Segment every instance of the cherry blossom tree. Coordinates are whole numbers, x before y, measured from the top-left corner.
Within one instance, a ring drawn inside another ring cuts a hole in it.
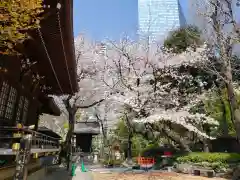
[[[240,33],[238,24],[235,16],[233,7],[235,6],[234,2],[230,0],[208,0],[204,1],[196,1],[198,4],[197,10],[199,11],[199,16],[202,20],[206,27],[201,27],[206,40],[211,51],[211,57],[207,59],[209,61],[203,64],[205,69],[206,69],[218,78],[220,80],[216,83],[221,90],[226,88],[228,99],[230,106],[231,115],[231,119],[234,125],[238,139],[240,138],[240,114],[239,105],[237,101],[235,90],[235,84],[238,80],[239,74],[237,67],[239,66],[239,61],[234,61],[237,59],[233,58],[234,52],[234,48],[236,51],[236,43],[239,42]]]
[[[40,116],[39,123],[39,127],[43,126],[44,127],[48,128],[57,133],[61,136],[63,140],[65,139],[68,129],[69,128],[65,126],[66,122],[66,117],[63,113],[61,116],[57,117],[46,114],[44,114]]]
[[[77,111],[80,109],[85,109],[93,107],[101,103],[108,98],[108,88],[104,82],[103,79],[107,71],[105,71],[104,61],[100,62],[102,58],[101,57],[101,50],[97,44],[86,40],[82,35],[76,39],[75,44],[76,57],[77,65],[77,75],[79,88],[78,92],[70,95],[66,95],[59,97],[54,96],[54,98],[57,103],[61,108],[68,116],[68,121],[69,125],[68,134],[67,132],[65,143],[68,153],[70,153],[70,146],[76,120],[75,116]],[[67,160],[69,161],[70,156]]]
[[[191,106],[202,100],[201,98],[204,98],[204,94],[213,88],[215,77],[210,74],[203,69],[198,67],[208,59],[209,50],[205,44],[201,47],[196,49],[190,49],[180,54],[175,54],[168,50],[164,49],[156,44],[152,44],[141,42],[132,42],[127,38],[118,43],[110,42],[108,45],[109,50],[108,55],[108,64],[117,74],[119,82],[115,90],[116,94],[112,98],[126,107],[133,113],[135,113],[135,117],[138,122],[154,122],[162,120],[181,125],[187,129],[205,138],[211,138],[207,134],[202,131],[198,125],[209,124],[217,124],[214,120],[204,114],[198,114],[192,115],[190,112]],[[190,123],[189,119],[194,120],[194,123]]]

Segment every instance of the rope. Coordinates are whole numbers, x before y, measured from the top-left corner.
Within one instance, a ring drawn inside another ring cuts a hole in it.
[[[53,72],[58,85],[60,90],[62,93],[63,95],[63,91],[58,78],[57,79],[57,75],[52,63],[52,61],[50,57],[47,49],[46,46],[45,42],[42,36],[42,32],[41,32],[40,28],[37,28],[40,38],[42,42],[42,44],[46,53],[48,60],[51,66],[51,68]]]
[[[63,38],[61,26],[60,15],[59,10],[57,13],[58,21],[58,23],[59,27],[61,40],[63,52],[65,61],[65,64],[67,69],[68,77],[70,84],[72,93],[74,94],[73,89],[72,83],[71,80],[68,66],[67,61],[66,55],[65,48],[63,40]]]

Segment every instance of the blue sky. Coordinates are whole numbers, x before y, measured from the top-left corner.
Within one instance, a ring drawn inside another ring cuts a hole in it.
[[[88,37],[95,40],[100,41],[108,38],[116,40],[120,38],[123,33],[125,33],[131,37],[135,39],[138,25],[138,0],[74,0],[74,36],[76,37],[80,32],[85,34]],[[182,6],[185,6],[188,0],[181,0]]]
[[[138,22],[137,19],[138,18],[137,13],[138,9],[137,8],[137,0],[74,0],[74,36],[76,37],[80,32],[91,38],[95,40],[102,40],[106,38],[114,39],[118,39],[122,33],[126,33],[132,35],[137,31]]]

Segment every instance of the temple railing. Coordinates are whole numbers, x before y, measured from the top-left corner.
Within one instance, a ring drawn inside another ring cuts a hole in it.
[[[15,154],[15,153],[20,147],[20,142],[21,138],[25,135],[30,134],[32,135],[31,147],[31,151],[32,153],[49,152],[57,151],[60,149],[59,138],[55,138],[39,132],[26,128],[19,128],[21,129],[14,127],[0,127],[0,155],[3,154]]]

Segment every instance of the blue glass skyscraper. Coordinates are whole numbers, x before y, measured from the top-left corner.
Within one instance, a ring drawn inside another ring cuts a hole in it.
[[[183,10],[181,6],[180,0],[138,0],[138,11],[139,31],[139,35],[144,37],[145,36],[149,37],[151,41],[152,40],[156,40],[162,38],[164,38],[169,32],[170,31],[183,26],[186,25],[186,19],[184,16]]]

